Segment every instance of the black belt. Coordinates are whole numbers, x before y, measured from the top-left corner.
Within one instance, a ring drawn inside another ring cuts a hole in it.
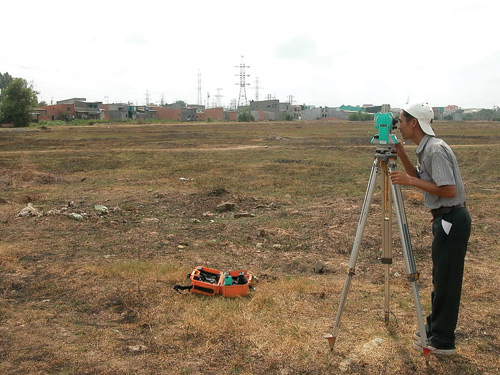
[[[433,219],[435,219],[456,209],[465,207],[465,204],[461,204],[457,205],[448,207],[441,207],[436,209],[432,209],[430,210],[433,217]]]

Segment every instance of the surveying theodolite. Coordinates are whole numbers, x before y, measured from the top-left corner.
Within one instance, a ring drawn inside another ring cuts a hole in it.
[[[346,301],[352,278],[355,274],[355,266],[372,199],[378,171],[382,171],[383,178],[382,187],[382,208],[383,212],[382,219],[382,255],[381,262],[385,267],[384,315],[386,326],[389,322],[390,306],[389,284],[390,268],[392,262],[392,250],[391,246],[392,232],[391,208],[394,201],[404,258],[408,273],[408,280],[411,284],[419,328],[420,336],[424,357],[428,362],[431,351],[427,345],[427,338],[417,284],[419,274],[416,269],[400,185],[392,185],[389,174],[396,169],[397,154],[395,149],[398,140],[392,132],[396,127],[397,122],[392,113],[376,113],[375,118],[375,126],[379,133],[372,138],[371,143],[377,144],[375,159],[373,163],[351,254],[346,278],[342,293],[332,334],[325,336],[329,343],[331,351],[333,350],[336,339],[341,317]]]

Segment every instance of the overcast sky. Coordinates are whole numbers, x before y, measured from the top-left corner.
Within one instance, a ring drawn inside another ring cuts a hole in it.
[[[241,1],[237,0],[135,1],[31,1],[18,0],[2,2],[0,27],[0,72],[32,81],[36,90],[40,92],[39,99],[47,102],[83,96],[89,101],[145,103],[148,90],[150,102],[159,103],[162,97],[167,104],[180,99],[195,105],[198,101],[198,72],[201,73],[202,100],[205,105],[209,92],[211,105],[218,92],[220,103],[226,106],[239,97],[239,66],[242,60],[247,65],[246,92],[248,100],[256,98],[256,77],[259,81],[259,100],[265,99],[269,95],[285,102],[292,94],[294,103],[329,106],[390,103],[393,107],[401,107],[407,100],[425,99],[435,106],[455,104],[465,108],[476,107],[490,108],[500,104],[500,50],[498,22],[500,17],[500,0],[421,0],[407,1],[375,0]]]

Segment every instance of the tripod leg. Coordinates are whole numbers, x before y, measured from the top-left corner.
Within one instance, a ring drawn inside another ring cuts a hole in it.
[[[392,263],[392,249],[391,245],[392,239],[392,227],[391,196],[387,161],[381,161],[381,165],[383,173],[382,194],[382,208],[383,212],[382,219],[382,256],[381,261],[385,269],[385,282],[384,305],[384,310],[385,324],[388,325],[390,312],[390,290],[389,286],[390,272],[390,267]]]
[[[332,334],[324,336],[329,341],[330,349],[333,350],[340,322],[341,317],[346,301],[352,277],[355,275],[355,266],[359,250],[362,237],[366,223],[367,218],[373,195],[373,193],[376,181],[376,176],[378,169],[378,160],[376,159],[373,163],[367,188],[356,233],[355,239],[351,253],[348,270],[341,297]]]
[[[411,284],[412,291],[414,299],[416,312],[424,355],[427,361],[428,361],[431,351],[427,347],[427,338],[418,289],[417,281],[419,277],[419,273],[417,272],[411,243],[406,215],[400,185],[390,185],[393,187],[391,188],[397,216],[398,226],[400,233],[405,263],[408,271],[408,280]],[[390,171],[395,169],[395,165],[391,165]]]

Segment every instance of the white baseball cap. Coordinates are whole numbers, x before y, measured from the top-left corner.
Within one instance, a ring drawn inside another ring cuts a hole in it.
[[[434,137],[435,135],[431,125],[434,117],[434,112],[431,106],[426,102],[416,102],[412,103],[408,103],[402,108],[403,110],[417,119],[423,132]]]

